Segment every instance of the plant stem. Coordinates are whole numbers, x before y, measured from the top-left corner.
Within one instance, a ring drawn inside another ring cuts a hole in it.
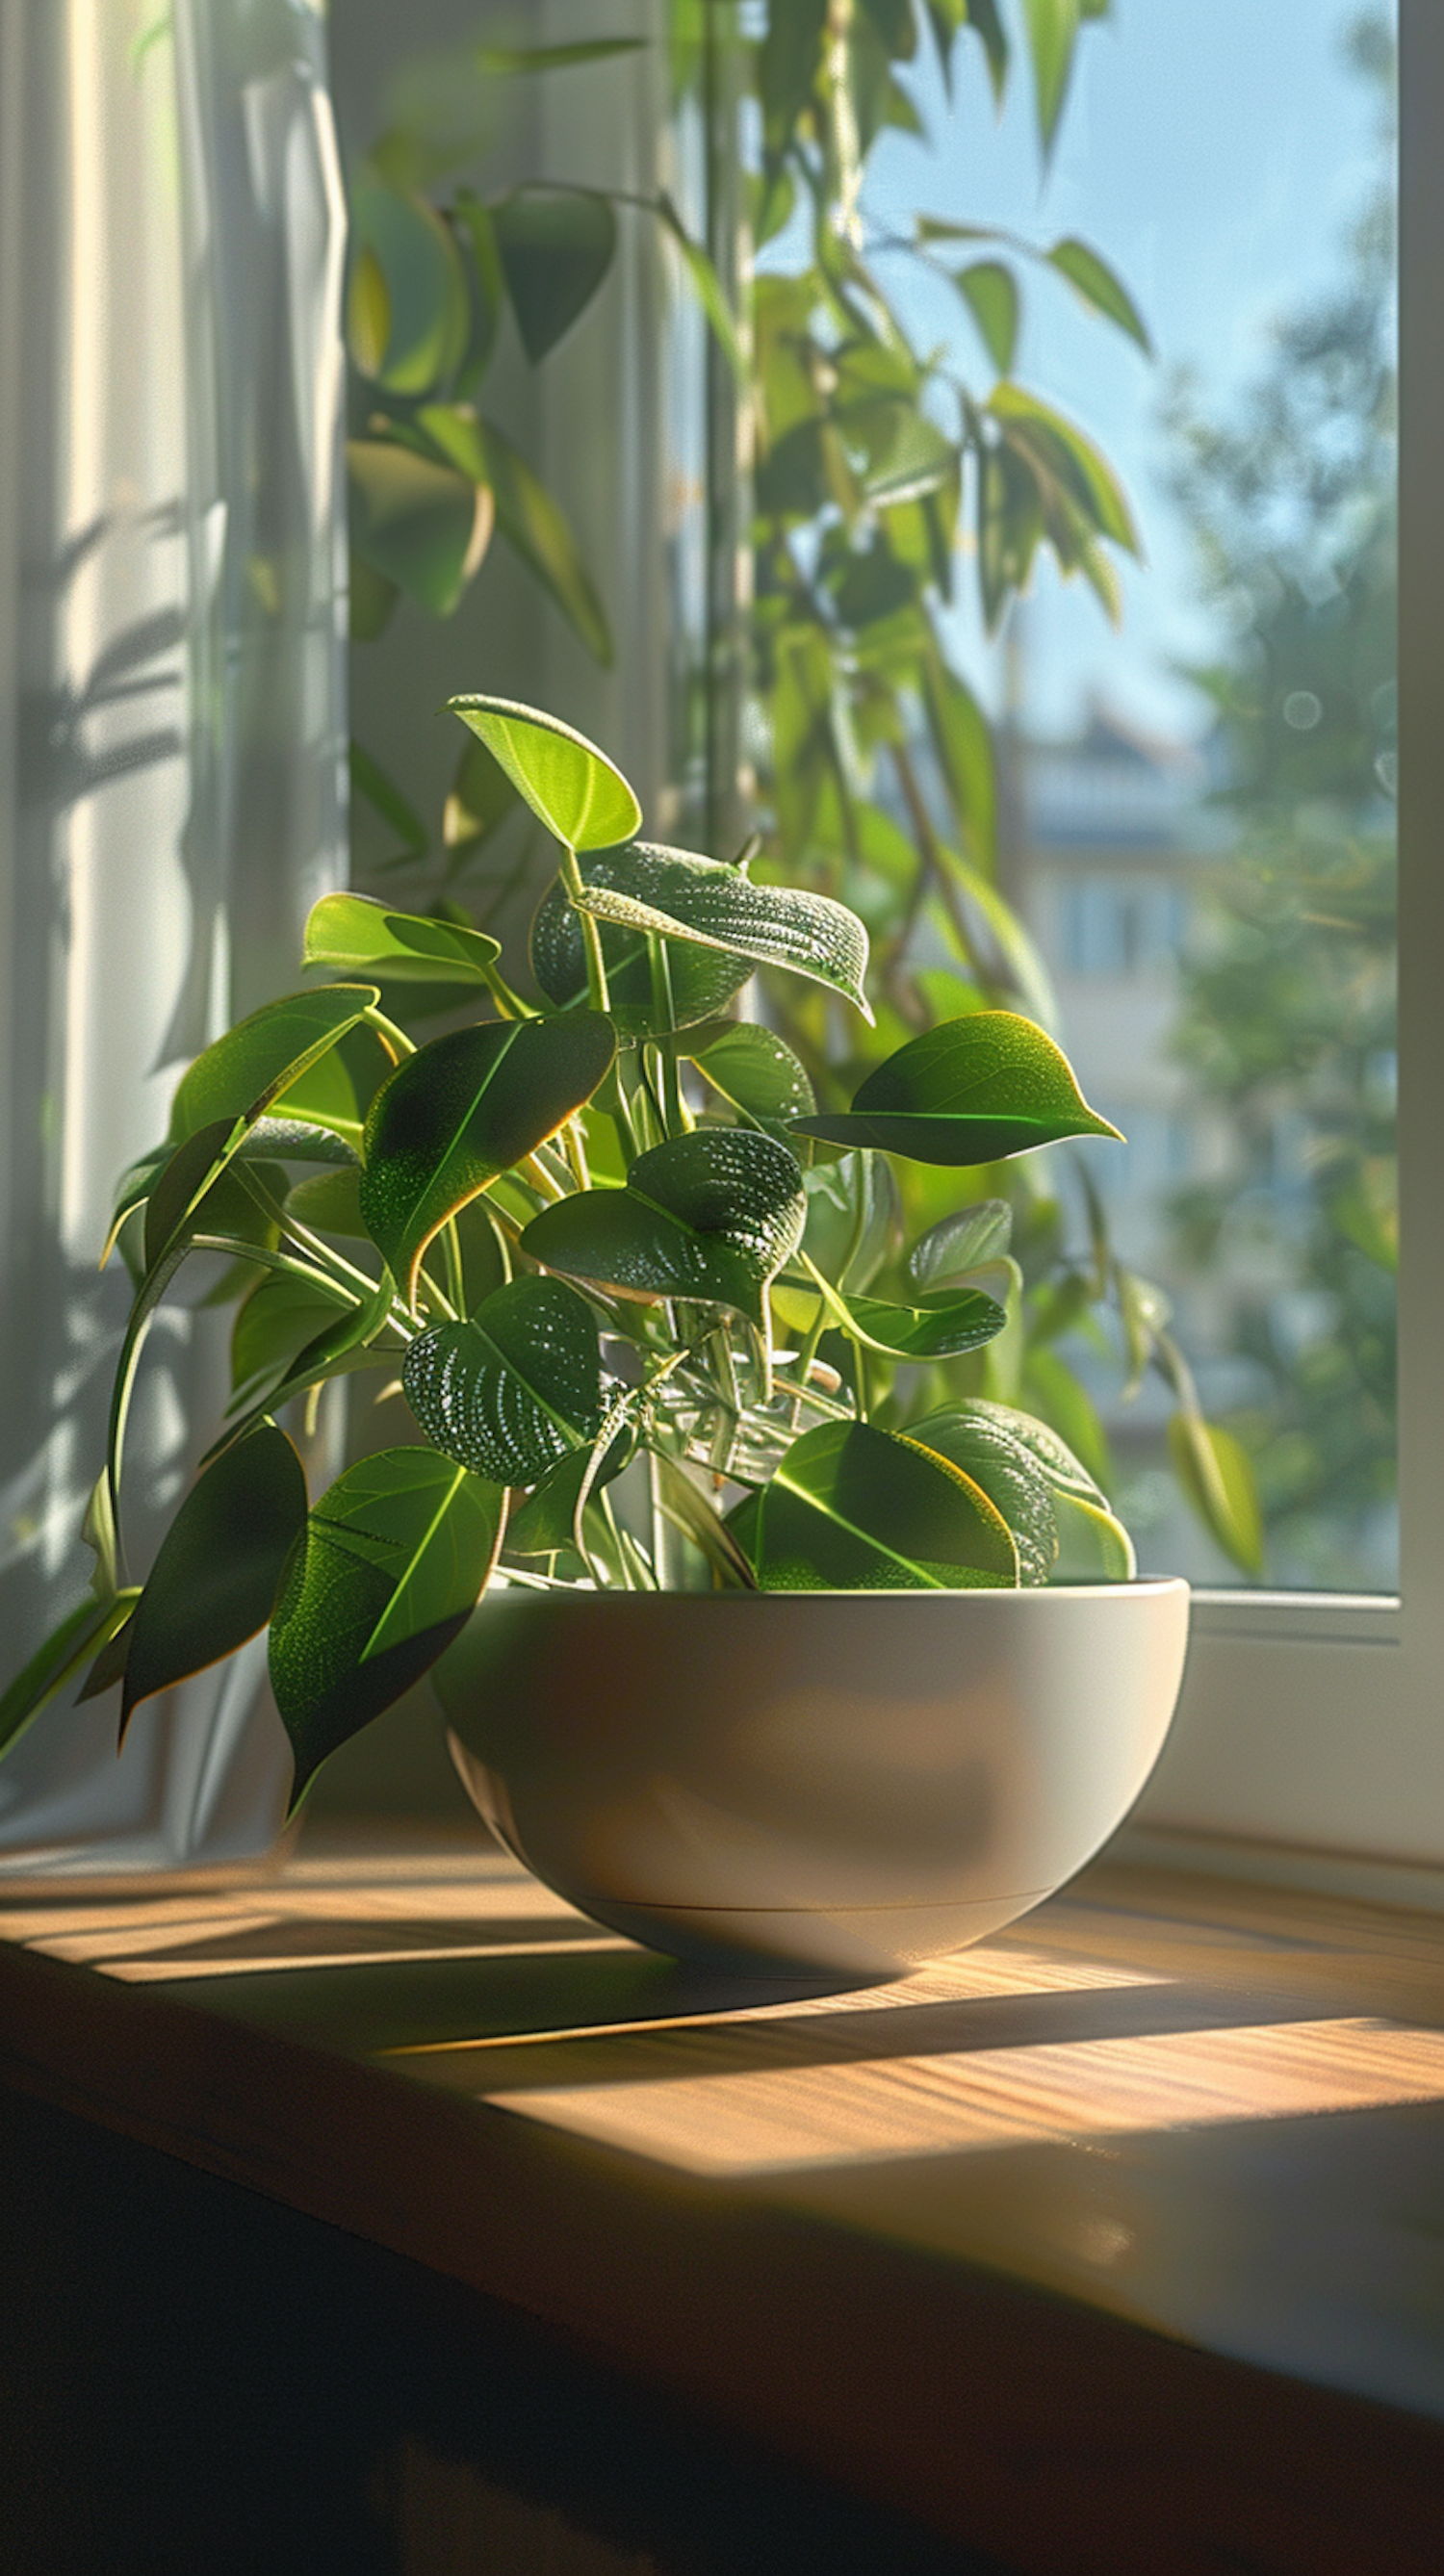
[[[404,1059],[417,1053],[416,1043],[375,1005],[368,1007],[362,1015],[363,1022],[374,1030],[391,1056],[394,1064],[399,1065]]]
[[[675,1038],[675,1005],[665,940],[648,934],[647,945],[654,1014],[662,1024],[655,1046],[661,1073],[661,1108],[665,1133],[670,1137],[690,1133],[692,1124],[682,1093]]]
[[[561,872],[566,890],[581,923],[586,957],[589,998],[593,1009],[601,1013],[609,1012],[610,1000],[599,924],[583,906],[581,899],[585,890],[576,852],[563,842]]]
[[[496,966],[492,964],[483,969],[484,978],[502,1017],[511,1020],[531,1019],[540,1016],[533,1006],[527,1003],[514,991]]]

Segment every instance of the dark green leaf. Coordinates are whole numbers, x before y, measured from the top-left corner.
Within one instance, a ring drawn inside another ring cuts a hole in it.
[[[326,1172],[300,1181],[287,1195],[285,1206],[302,1223],[323,1234],[364,1241],[370,1239],[359,1204],[360,1165],[344,1171]]]
[[[491,209],[498,249],[522,343],[532,364],[538,363],[564,336],[600,287],[616,251],[617,217],[603,194],[549,190],[527,184]]]
[[[546,1475],[523,1504],[509,1515],[506,1536],[508,1552],[523,1555],[553,1555],[571,1550],[586,1559],[593,1543],[582,1523],[592,1494],[621,1473],[635,1453],[635,1439],[627,1423],[615,1429],[615,1407],[597,1440],[568,1452]]]
[[[806,1071],[791,1049],[770,1030],[750,1022],[735,1022],[688,1052],[708,1081],[722,1098],[770,1133],[776,1125],[815,1112],[815,1092]]]
[[[861,1295],[843,1295],[829,1287],[822,1299],[836,1325],[869,1348],[889,1357],[920,1361],[954,1357],[994,1340],[1008,1321],[1003,1303],[973,1288],[927,1296],[917,1306],[906,1306]]]
[[[769,8],[766,34],[758,57],[758,83],[764,123],[764,139],[769,155],[779,155],[792,136],[795,123],[814,95],[821,66],[821,54],[828,13],[827,0],[787,0],[787,5]]]
[[[121,1733],[137,1703],[229,1655],[269,1621],[286,1559],[307,1518],[305,1474],[291,1441],[273,1425],[264,1424],[226,1451],[199,1478],[172,1521],[132,1619],[122,1698]]]
[[[544,894],[532,924],[530,946],[532,970],[543,993],[560,1007],[573,1003],[587,992],[587,962],[582,922],[558,876]],[[664,941],[670,982],[672,1027],[679,1029],[714,1019],[749,979],[751,963],[729,951]],[[663,1023],[654,990],[646,932],[620,929],[600,924],[610,1013],[621,1035],[630,1041],[660,1033]],[[612,874],[615,852],[586,855],[580,863],[584,881],[604,880]]]
[[[562,1280],[525,1275],[495,1290],[472,1318],[439,1325],[411,1342],[403,1368],[404,1393],[424,1433],[446,1456],[509,1487],[533,1484],[571,1450],[591,1442],[602,1422],[601,1352],[596,1318],[586,1301]]]
[[[447,706],[483,741],[529,806],[555,838],[575,852],[587,852],[629,840],[641,818],[641,808],[632,788],[612,762],[588,739],[560,721],[519,703],[494,697],[467,696],[448,699]]]
[[[500,954],[500,943],[468,926],[395,911],[363,895],[336,893],[324,896],[312,907],[305,930],[305,964],[365,972],[396,980],[486,987],[486,970]]]
[[[755,884],[741,868],[670,848],[634,842],[587,870],[580,905],[597,919],[642,933],[728,951],[751,961],[782,967],[843,993],[870,1021],[873,1016],[863,988],[868,952],[867,933],[855,914],[832,898],[800,889]]]
[[[240,1439],[247,1437],[259,1421],[315,1386],[361,1367],[387,1365],[392,1353],[370,1357],[370,1348],[391,1321],[396,1294],[389,1272],[384,1272],[369,1298],[331,1313],[289,1364],[283,1377],[271,1387],[217,1439],[201,1464],[205,1466]]]
[[[231,1336],[231,1382],[233,1393],[240,1394],[266,1380],[283,1374],[315,1335],[337,1319],[338,1303],[310,1282],[286,1273],[271,1273],[264,1276],[237,1310]]]
[[[1010,374],[1016,349],[1020,315],[1019,290],[1011,271],[999,262],[980,262],[954,272],[954,281],[968,306],[998,374]]]
[[[370,1098],[390,1057],[370,1035],[358,1032],[312,1062],[303,1075],[288,1087],[274,1105],[277,1116],[313,1124],[322,1134],[334,1137],[350,1148],[354,1160],[359,1161],[363,1125],[362,1100]],[[366,1059],[364,1080],[349,1058],[363,1051]]]
[[[233,1159],[236,1165],[302,1163],[318,1164],[352,1172],[359,1168],[359,1155],[344,1137],[326,1128],[312,1124],[300,1117],[265,1115],[254,1122],[235,1149]]]
[[[156,1180],[172,1157],[174,1146],[168,1142],[142,1157],[124,1172],[117,1186],[108,1233],[100,1257],[99,1267],[104,1271],[127,1219],[146,1205]]]
[[[127,1620],[135,1595],[128,1591],[101,1602],[89,1596],[65,1617],[0,1696],[0,1757],[11,1748],[51,1697],[78,1675],[107,1637]]]
[[[625,36],[539,46],[505,47],[482,44],[476,48],[473,58],[483,75],[495,77],[517,76],[588,64],[647,48],[647,37]]]
[[[352,547],[375,570],[432,613],[443,617],[454,610],[472,573],[478,568],[492,524],[492,506],[485,487],[395,441],[370,438],[346,442]]]
[[[191,1134],[175,1151],[155,1180],[146,1203],[144,1250],[145,1270],[150,1271],[200,1207],[240,1140],[239,1121],[223,1117]]]
[[[141,1587],[135,1586],[117,1594],[114,1603],[117,1619],[95,1657],[76,1696],[77,1704],[102,1695],[123,1680],[130,1649],[134,1609],[141,1596]]]
[[[1072,1135],[1118,1136],[1118,1131],[1086,1106],[1064,1055],[1037,1025],[1012,1013],[988,1011],[945,1023],[910,1042],[868,1076],[855,1096],[851,1112],[795,1121],[794,1131],[847,1145],[864,1145],[930,1163],[965,1166],[984,1164]]]
[[[616,1038],[609,1018],[578,1010],[560,1019],[478,1024],[436,1039],[396,1069],[376,1095],[366,1122],[361,1208],[370,1232],[410,1305],[415,1303],[417,1274],[427,1246],[448,1218],[551,1135],[590,1098],[613,1064]]]
[[[208,1048],[189,1069],[178,1087],[171,1113],[171,1138],[179,1143],[215,1121],[243,1119],[249,1124],[299,1089],[303,1079],[380,998],[375,985],[339,984],[290,995],[249,1015]],[[309,1117],[308,1110],[287,1099],[282,1115]]]
[[[479,386],[490,363],[504,306],[505,287],[491,211],[469,188],[460,188],[445,213],[463,260],[471,302],[470,325],[465,351],[453,377],[453,391],[460,397],[470,397]]]
[[[1046,255],[1048,262],[1068,280],[1083,300],[1127,332],[1147,354],[1152,355],[1151,338],[1136,305],[1112,269],[1084,242],[1068,237],[1056,243]]]
[[[909,1253],[907,1267],[912,1280],[921,1288],[934,1288],[1007,1253],[1012,1232],[1012,1210],[1006,1201],[991,1198],[940,1220],[922,1236]]]
[[[793,1442],[755,1508],[754,1564],[764,1591],[1014,1587],[1019,1581],[1018,1555],[1003,1517],[970,1478],[931,1452],[898,1435],[862,1423],[829,1423]]]
[[[967,0],[966,19],[977,33],[984,47],[995,104],[1001,106],[1006,86],[1010,49],[997,0]],[[936,6],[938,0],[931,0],[931,5]]]
[[[271,1624],[270,1669],[275,1698],[297,1759],[293,1809],[322,1761],[410,1687],[458,1635],[487,1582],[505,1525],[505,1492],[423,1446],[381,1451],[347,1470],[313,1508],[287,1562]]]
[[[766,1330],[765,1288],[800,1240],[806,1208],[801,1173],[793,1154],[769,1137],[746,1129],[701,1129],[689,1136],[670,1139],[637,1159],[622,1190],[593,1190],[558,1202],[531,1221],[522,1235],[522,1249],[538,1263],[617,1295],[644,1300],[676,1297],[723,1304],[742,1314],[764,1335]]]
[[[890,59],[912,60],[917,48],[917,30],[911,0],[860,0],[863,10],[872,23]]]

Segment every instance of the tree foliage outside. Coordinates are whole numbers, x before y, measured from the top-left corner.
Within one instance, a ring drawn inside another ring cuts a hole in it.
[[[1343,1588],[1394,1581],[1396,1170],[1395,1150],[1395,620],[1397,589],[1394,235],[1394,46],[1386,20],[1371,11],[1349,33],[1352,61],[1378,94],[1380,174],[1347,239],[1336,288],[1278,322],[1268,363],[1228,418],[1209,417],[1188,385],[1176,387],[1169,410],[1177,496],[1196,539],[1205,591],[1223,613],[1228,641],[1210,666],[1193,672],[1215,709],[1233,844],[1212,878],[1202,935],[1186,968],[1178,1044],[1194,1085],[1224,1113],[1228,1167],[1176,1203],[1179,1248],[1189,1269],[1223,1287],[1232,1355],[1246,1363],[1251,1390],[1226,1422],[1254,1465],[1271,1580]]]

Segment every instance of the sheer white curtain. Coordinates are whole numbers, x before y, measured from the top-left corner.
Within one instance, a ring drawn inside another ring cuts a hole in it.
[[[344,869],[343,559],[336,479],[342,383],[338,320],[344,222],[318,10],[303,0],[0,0],[0,1413],[0,1632],[7,1678],[87,1584],[78,1520],[103,1452],[109,1369],[126,1309],[123,1273],[96,1274],[116,1173],[161,1137],[180,1065],[234,1016],[292,982],[305,909]],[[123,1761],[115,1762],[113,1701],[48,1709],[0,1772],[0,1866],[122,1866],[228,1857],[265,1846],[277,1824],[290,1764],[252,1651],[139,1712]],[[158,1523],[206,1443],[224,1390],[224,1327],[216,1313],[165,1312],[152,1337],[132,1442],[132,1556],[143,1573]]]

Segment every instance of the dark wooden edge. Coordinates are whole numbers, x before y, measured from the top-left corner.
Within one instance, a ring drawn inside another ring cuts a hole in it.
[[[1223,2569],[1436,2576],[1444,2502],[1444,2427],[1204,2352],[992,2273],[933,2263],[899,2248],[588,2143],[71,1965],[0,1943],[0,2081],[92,2123],[239,2183],[542,2319],[591,2351],[854,2489],[1039,2576],[1215,2576]]]

